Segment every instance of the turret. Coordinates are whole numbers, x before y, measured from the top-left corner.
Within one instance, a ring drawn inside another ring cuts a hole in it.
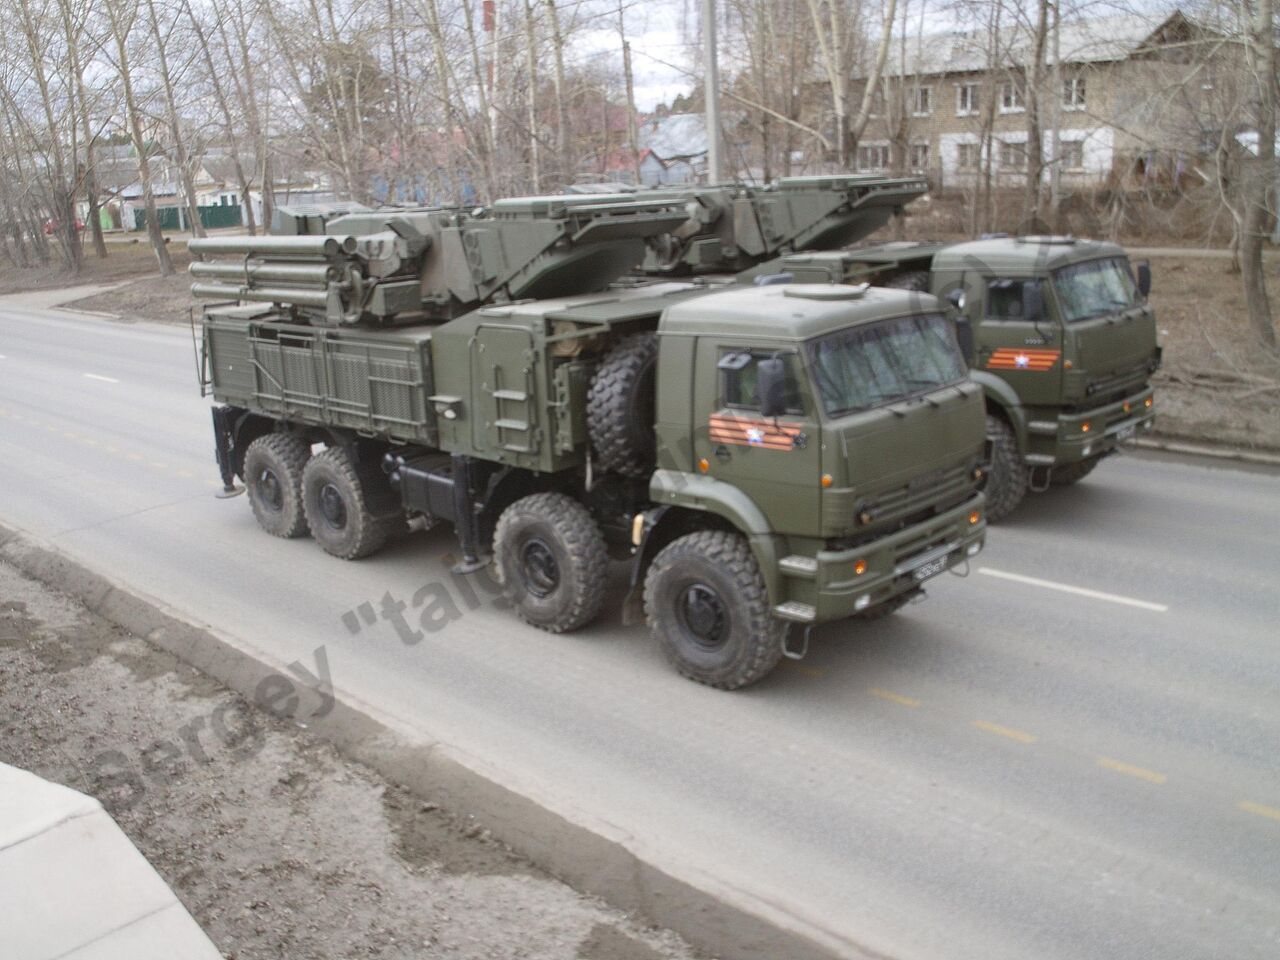
[[[679,199],[609,195],[529,197],[500,200],[487,208],[468,213],[447,209],[361,209],[331,217],[309,211],[294,217],[286,209],[280,220],[291,235],[193,239],[188,246],[192,253],[235,258],[192,263],[193,295],[203,299],[260,301],[290,308],[298,320],[324,325],[380,325],[447,321],[479,305],[522,299],[572,295],[600,290],[644,259],[647,239],[671,231],[688,218]]]
[[[907,203],[927,193],[927,181],[920,177],[892,178],[875,175],[833,175],[782,178],[772,185],[760,188],[728,185],[666,188],[641,195],[684,203],[689,218],[670,233],[653,241],[641,271],[649,275],[682,275],[711,272],[738,272],[749,270],[785,254],[809,250],[828,250],[847,246],[875,232]]]

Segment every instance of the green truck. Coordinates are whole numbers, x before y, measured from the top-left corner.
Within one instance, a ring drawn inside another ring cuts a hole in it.
[[[1124,249],[1113,244],[1063,237],[991,237],[960,244],[889,242],[836,251],[805,252],[783,257],[781,267],[798,281],[882,284],[914,291],[952,304],[969,328],[963,337],[973,380],[983,387],[991,469],[985,487],[989,520],[996,521],[1010,514],[1028,492],[1077,482],[1128,439],[1153,427],[1154,402],[1150,379],[1161,360],[1153,310],[1147,302],[1151,276],[1148,264],[1131,265]]]
[[[200,298],[201,387],[214,397],[215,450],[227,493],[242,479],[259,525],[278,537],[310,535],[324,551],[347,560],[368,556],[394,535],[444,522],[454,525],[465,571],[493,565],[523,620],[548,631],[568,631],[588,624],[604,606],[610,556],[630,564],[624,622],[644,616],[675,669],[696,681],[731,690],[756,682],[786,656],[801,656],[815,623],[888,614],[922,594],[925,583],[979,552],[985,536],[982,389],[968,378],[953,322],[932,297],[859,285],[624,278],[653,248],[648,242],[689,221],[685,202],[612,196],[502,200],[485,211],[362,211],[300,214],[275,237],[192,240],[192,252],[236,258],[193,265]],[[847,197],[865,190],[865,177],[810,188]],[[845,218],[867,216],[843,201]]]

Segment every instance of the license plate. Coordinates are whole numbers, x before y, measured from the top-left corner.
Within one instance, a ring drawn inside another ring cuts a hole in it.
[[[947,561],[947,557],[944,556],[924,564],[913,571],[914,579],[918,582],[928,579],[942,572],[946,569]]]
[[[1117,440],[1122,441],[1130,439],[1134,437],[1136,430],[1136,425],[1129,425],[1117,432],[1116,436]]]

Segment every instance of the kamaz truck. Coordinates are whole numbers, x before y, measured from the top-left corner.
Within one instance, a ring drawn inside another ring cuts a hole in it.
[[[920,292],[953,305],[969,328],[963,335],[973,378],[984,389],[990,468],[985,487],[989,520],[996,521],[1011,513],[1028,491],[1076,483],[1127,439],[1152,427],[1155,413],[1150,378],[1161,362],[1153,312],[1146,300],[1151,281],[1148,264],[1131,265],[1124,249],[1113,244],[1063,237],[996,237],[962,243],[883,243],[839,251],[807,252],[783,257],[780,268],[801,282],[878,283]]]
[[[581,628],[597,616],[604,604],[610,556],[631,566],[623,620],[644,616],[675,669],[699,682],[731,690],[759,680],[786,655],[801,656],[813,624],[885,615],[921,595],[926,582],[978,553],[984,538],[982,389],[969,380],[953,323],[933,298],[854,285],[617,279],[644,259],[647,242],[689,219],[684,203],[610,196],[503,200],[484,211],[367,211],[294,219],[290,235],[192,241],[192,252],[235,257],[192,265],[200,298],[201,385],[214,399],[215,449],[226,493],[242,480],[259,525],[277,537],[311,536],[324,551],[346,560],[368,556],[393,536],[447,522],[457,531],[464,571],[492,565],[524,621],[553,633]]]

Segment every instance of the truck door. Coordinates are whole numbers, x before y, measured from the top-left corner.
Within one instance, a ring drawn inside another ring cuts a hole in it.
[[[738,487],[769,515],[776,529],[797,531],[814,527],[820,500],[821,435],[812,399],[802,385],[800,358],[793,345],[785,348],[763,348],[749,342],[703,337],[698,342],[694,388],[694,461],[707,460],[709,475]],[[776,418],[762,418],[755,391],[758,361],[780,353],[789,367],[788,413]]]
[[[537,457],[541,436],[535,415],[538,403],[536,370],[537,356],[530,331],[521,328],[483,325],[476,330],[471,350],[473,403],[478,414],[472,422],[474,449],[506,453],[511,461],[524,465]]]
[[[976,333],[976,350],[973,367],[997,374],[1015,390],[1024,405],[1055,404],[1060,398],[1063,354],[1061,330],[1053,313],[1046,286],[1041,279],[986,276],[980,281],[982,298]]]

